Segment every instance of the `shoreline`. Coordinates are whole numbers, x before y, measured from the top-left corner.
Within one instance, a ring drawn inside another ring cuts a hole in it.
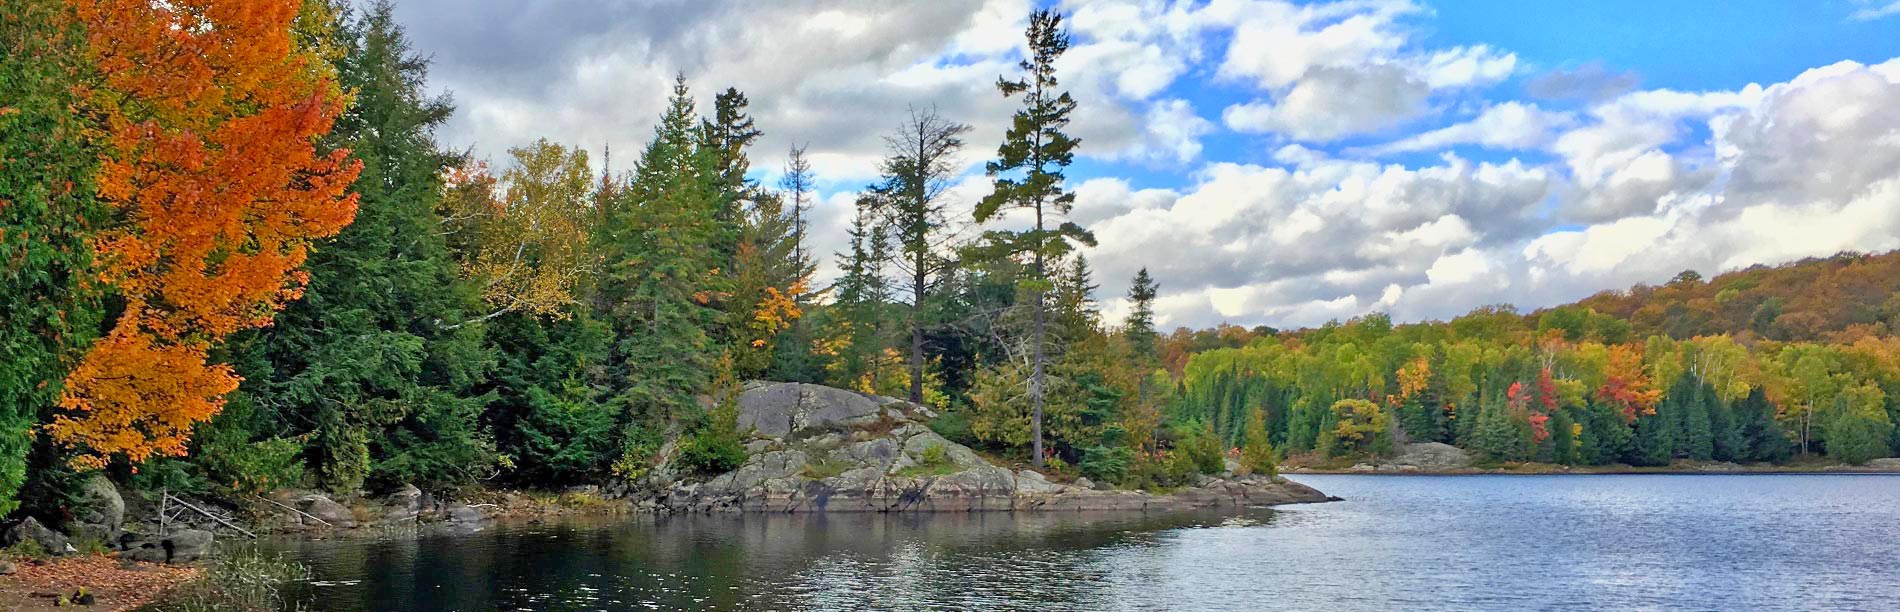
[[[1566,469],[1555,466],[1516,468],[1476,468],[1429,469],[1409,466],[1403,468],[1378,469],[1326,468],[1289,468],[1281,470],[1284,475],[1448,476],[1589,476],[1612,475],[1900,475],[1900,469],[1888,468],[1808,467],[1807,466],[1708,468],[1613,466],[1578,467]]]

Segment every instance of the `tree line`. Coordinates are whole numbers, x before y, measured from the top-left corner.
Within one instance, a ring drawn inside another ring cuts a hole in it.
[[[1128,487],[1173,487],[1228,466],[1270,474],[1285,453],[1381,454],[1403,439],[1450,441],[1499,461],[1658,463],[1680,458],[1778,462],[1807,451],[1859,462],[1894,451],[1895,341],[1875,333],[1833,345],[1717,336],[1636,341],[1626,320],[1577,306],[1527,317],[1494,307],[1448,322],[1393,326],[1382,314],[1297,332],[1229,327],[1158,333],[1158,281],[1143,270],[1132,281],[1128,318],[1105,322],[1085,249],[1095,237],[1067,217],[1075,201],[1064,174],[1082,143],[1066,131],[1077,105],[1054,68],[1071,41],[1056,12],[1031,15],[1022,63],[997,81],[997,94],[1019,105],[992,154],[974,148],[968,125],[921,105],[888,134],[878,178],[856,192],[847,247],[837,254],[812,253],[809,213],[818,199],[811,163],[797,147],[775,174],[752,167],[761,132],[740,90],[715,91],[707,108],[680,76],[650,138],[629,163],[544,139],[517,145],[501,160],[481,160],[438,143],[434,132],[455,112],[452,99],[427,93],[427,68],[383,2],[359,11],[335,0],[0,0],[0,257],[0,454],[0,513],[24,509],[57,522],[80,477],[100,471],[135,487],[250,494],[289,485],[347,493],[412,483],[427,488],[640,482],[661,462],[715,474],[745,461],[734,397],[748,379],[822,383],[936,406],[940,433],[999,457]],[[979,159],[992,189],[975,203],[954,202],[949,186]],[[813,285],[817,259],[830,255],[841,274],[826,287]]]

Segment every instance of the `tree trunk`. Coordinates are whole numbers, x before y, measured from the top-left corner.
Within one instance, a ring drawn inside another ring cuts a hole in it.
[[[1039,468],[1044,466],[1043,435],[1045,338],[1045,316],[1044,293],[1039,289],[1034,292],[1035,307],[1034,312],[1034,343],[1032,374],[1030,389],[1033,409],[1032,418],[1032,465]],[[1036,255],[1037,279],[1042,278],[1043,270],[1042,255],[1039,251]]]
[[[914,278],[915,285],[911,320],[911,352],[909,398],[912,403],[923,404],[924,360],[923,323],[921,318],[924,296],[924,275],[921,262],[916,267],[917,271]]]

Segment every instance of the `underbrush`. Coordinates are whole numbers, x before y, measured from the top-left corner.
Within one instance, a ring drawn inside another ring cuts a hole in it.
[[[296,581],[307,580],[311,574],[307,567],[279,556],[266,555],[255,551],[244,551],[218,557],[210,566],[202,579],[183,585],[165,597],[164,601],[142,608],[147,612],[258,612],[302,608],[301,604],[292,606],[285,600],[283,592],[286,585]]]

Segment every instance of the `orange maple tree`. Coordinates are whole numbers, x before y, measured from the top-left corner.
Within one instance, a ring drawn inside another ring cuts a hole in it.
[[[1642,346],[1638,344],[1622,344],[1609,347],[1605,381],[1596,392],[1597,400],[1619,410],[1626,422],[1635,420],[1639,413],[1645,415],[1654,415],[1656,407],[1662,396],[1662,390],[1652,389],[1650,380],[1644,371]]]
[[[279,308],[299,295],[307,278],[300,269],[313,239],[334,235],[355,217],[356,195],[345,193],[361,167],[344,150],[318,151],[316,138],[327,133],[346,102],[327,65],[292,39],[300,0],[72,0],[73,13],[85,29],[89,54],[103,78],[82,92],[100,118],[107,149],[99,171],[99,196],[116,208],[116,224],[96,238],[98,276],[123,298],[124,307],[106,337],[95,344],[67,377],[58,415],[46,428],[56,441],[83,449],[74,464],[95,469],[119,454],[136,463],[154,455],[183,455],[192,426],[216,414],[240,380],[228,365],[208,363],[208,350],[232,332],[268,325]]]

